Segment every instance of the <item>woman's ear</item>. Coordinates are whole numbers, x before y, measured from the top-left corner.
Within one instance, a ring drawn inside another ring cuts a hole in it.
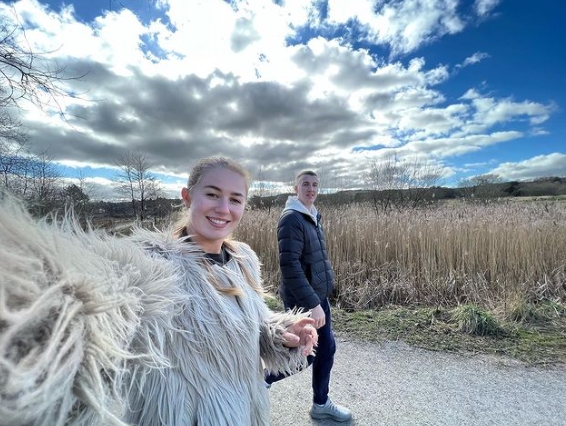
[[[190,194],[187,188],[185,187],[183,187],[181,191],[181,195],[186,208],[189,208],[190,206]]]

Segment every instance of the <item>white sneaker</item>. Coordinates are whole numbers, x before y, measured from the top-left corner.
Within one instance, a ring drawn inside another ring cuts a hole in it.
[[[331,419],[335,421],[341,422],[345,422],[351,420],[352,416],[352,412],[348,409],[342,406],[333,403],[329,397],[324,405],[314,404],[313,402],[310,412],[310,416],[314,419],[320,420],[321,419]]]

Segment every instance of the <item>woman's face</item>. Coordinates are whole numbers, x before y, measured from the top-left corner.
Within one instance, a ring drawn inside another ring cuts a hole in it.
[[[193,236],[194,241],[207,253],[219,253],[223,242],[237,227],[242,217],[245,207],[247,192],[245,178],[232,170],[221,168],[206,170],[190,193],[185,187],[182,191],[182,196],[185,204],[189,209],[190,223],[188,229],[188,234]]]

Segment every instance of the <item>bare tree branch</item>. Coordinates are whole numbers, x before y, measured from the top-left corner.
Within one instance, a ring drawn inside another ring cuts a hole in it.
[[[372,192],[372,199],[375,211],[386,213],[393,207],[400,209],[407,207],[416,208],[432,196],[432,190],[441,180],[443,175],[441,167],[419,159],[411,161],[403,161],[394,153],[389,155],[383,160],[370,162],[369,169],[366,175],[366,180],[368,187]]]
[[[158,182],[156,178],[150,170],[150,162],[146,153],[137,149],[136,151],[129,151],[115,161],[120,171],[115,181],[118,192],[127,196],[131,200],[134,216],[141,220],[145,220],[146,204],[148,200],[157,198],[161,190]]]
[[[20,108],[20,101],[25,100],[29,101],[43,109],[49,104],[53,103],[62,112],[59,97],[70,95],[62,83],[80,79],[87,74],[71,77],[65,76],[66,67],[60,66],[48,56],[55,51],[34,52],[27,38],[25,28],[20,22],[17,12],[13,9],[14,16],[16,24],[10,26],[4,23],[0,24],[0,107],[14,106]]]

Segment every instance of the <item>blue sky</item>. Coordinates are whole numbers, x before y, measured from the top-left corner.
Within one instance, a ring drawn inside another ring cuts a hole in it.
[[[28,104],[21,117],[30,134],[30,144],[38,153],[47,149],[68,177],[86,176],[102,191],[111,184],[115,160],[129,150],[145,151],[169,194],[178,194],[195,159],[208,155],[223,154],[243,162],[256,177],[271,182],[274,188],[288,189],[293,175],[306,167],[319,171],[327,188],[364,188],[368,169],[391,158],[441,172],[443,185],[455,186],[463,179],[490,173],[507,180],[527,180],[548,176],[566,176],[566,50],[561,46],[566,37],[566,3],[556,0],[393,0],[252,0],[244,1],[202,0],[86,0],[73,2],[23,0],[0,3],[0,20],[25,26],[27,43],[64,66],[69,76],[86,74],[84,78],[67,82],[66,91],[80,95],[58,100],[65,121],[55,108],[40,110]]]

